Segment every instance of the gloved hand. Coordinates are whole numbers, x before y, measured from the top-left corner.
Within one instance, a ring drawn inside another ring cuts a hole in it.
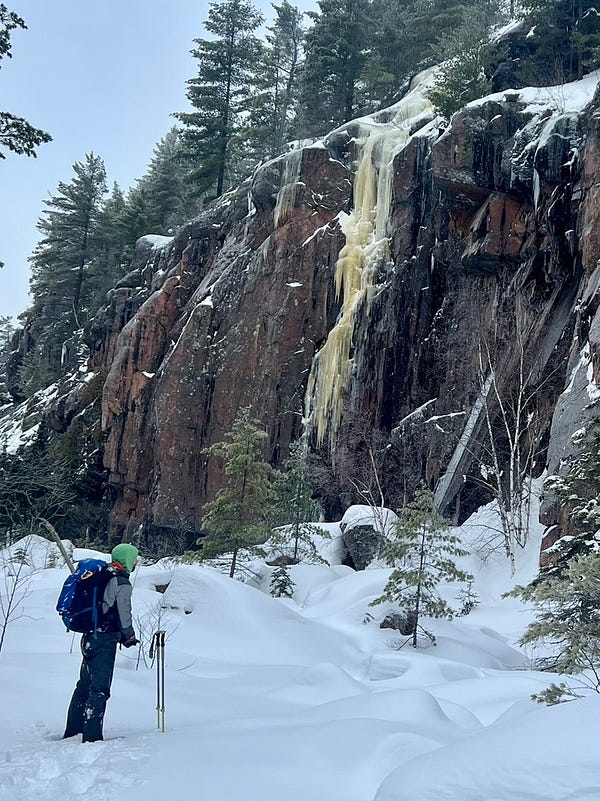
[[[130,636],[130,637],[123,641],[123,646],[126,648],[130,648],[128,647],[139,645],[140,641],[135,637],[135,635]]]

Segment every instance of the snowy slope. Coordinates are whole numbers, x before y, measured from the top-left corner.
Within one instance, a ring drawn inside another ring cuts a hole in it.
[[[506,801],[591,801],[600,798],[600,769],[595,738],[600,700],[595,696],[548,709],[528,699],[556,677],[527,670],[528,658],[515,644],[530,615],[516,600],[500,600],[501,592],[534,576],[540,530],[520,557],[518,575],[511,579],[507,561],[498,550],[480,550],[490,523],[491,510],[484,510],[461,529],[474,551],[464,562],[475,575],[480,604],[469,616],[430,623],[439,644],[422,651],[398,646],[397,633],[377,626],[386,609],[368,605],[380,593],[390,569],[375,566],[358,574],[343,566],[294,566],[295,599],[272,599],[262,590],[236,582],[207,567],[162,565],[136,570],[134,601],[137,628],[146,641],[143,659],[132,649],[119,652],[103,742],[88,744],[60,740],[66,709],[79,667],[77,639],[66,633],[53,608],[66,571],[61,568],[32,569],[20,616],[9,624],[0,660],[3,712],[0,718],[0,801],[72,801],[76,799],[150,801],[167,798],[195,801]],[[156,731],[155,675],[147,657],[147,638],[159,623],[169,631],[166,650],[166,733]],[[35,565],[46,564],[37,541]],[[457,587],[445,588],[448,599],[456,598]],[[164,596],[154,588],[171,582]]]

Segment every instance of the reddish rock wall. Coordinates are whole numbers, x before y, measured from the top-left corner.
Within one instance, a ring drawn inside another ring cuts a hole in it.
[[[577,119],[559,120],[542,147],[530,148],[522,133],[532,116],[508,91],[505,102],[493,101],[459,113],[446,133],[424,128],[396,157],[390,218],[391,260],[379,268],[377,290],[357,316],[353,339],[351,383],[344,394],[342,422],[331,453],[323,447],[324,461],[332,466],[323,481],[324,504],[332,512],[352,495],[343,474],[361,473],[368,449],[378,440],[391,444],[381,472],[389,504],[397,503],[423,475],[434,483],[445,469],[480,386],[478,364],[481,341],[493,343],[500,384],[509,390],[517,369],[516,328],[523,333],[527,362],[539,384],[567,360],[576,297],[596,258],[595,206],[598,202],[593,157],[599,138],[591,125],[580,184],[576,166],[565,172],[564,163],[574,155]],[[356,125],[330,137],[331,152],[318,145],[261,167],[251,182],[222,199],[218,206],[182,230],[166,250],[140,253],[139,287],[117,289],[104,325],[105,341],[95,346],[97,366],[108,374],[103,393],[103,427],[107,436],[105,457],[115,497],[111,524],[130,531],[143,522],[174,529],[199,530],[203,505],[221,486],[220,464],[206,458],[205,448],[225,435],[239,407],[250,405],[269,433],[269,457],[277,463],[300,432],[306,382],[313,358],[335,322],[338,306],[333,293],[333,272],[344,238],[335,218],[350,207]],[[456,415],[446,427],[397,428],[399,421],[420,405],[431,402],[430,415]],[[461,490],[468,506],[479,499],[475,485],[459,486],[470,469],[471,453],[448,492],[449,505]],[[541,428],[547,431],[562,380],[551,385],[538,407]],[[584,192],[580,239],[576,237],[578,192]]]
[[[596,106],[585,116],[561,115],[547,128],[548,116],[537,121],[512,91],[503,96],[461,111],[445,132],[426,120],[395,158],[389,218],[390,254],[376,265],[374,283],[354,314],[350,381],[342,396],[342,422],[330,445],[321,446],[321,495],[331,515],[357,499],[351,479],[361,478],[370,463],[369,451],[383,455],[378,463],[388,506],[398,505],[424,476],[433,486],[447,468],[481,387],[479,364],[482,341],[491,348],[499,385],[509,396],[518,380],[520,341],[531,390],[543,385],[534,411],[543,447],[550,438],[549,467],[558,465],[584,405],[559,396],[587,344],[596,381],[600,375],[600,258],[598,164],[600,125]],[[203,506],[222,484],[221,466],[204,452],[228,431],[239,407],[250,405],[269,433],[268,458],[278,464],[301,429],[307,381],[314,357],[335,324],[340,305],[334,290],[334,268],[344,241],[338,215],[350,210],[361,126],[353,122],[321,144],[288,155],[261,167],[252,179],[182,229],[170,243],[141,239],[131,271],[117,286],[87,334],[91,369],[103,378],[102,425],[111,501],[110,524],[115,532],[129,537],[141,524],[152,530],[200,531]],[[477,487],[472,462],[482,440],[477,427],[447,489],[443,505],[450,510],[462,495],[462,514],[486,499]],[[77,412],[77,393],[56,412],[56,427],[62,431]],[[546,503],[544,522],[561,524],[560,511]],[[422,405],[428,413],[411,416]]]

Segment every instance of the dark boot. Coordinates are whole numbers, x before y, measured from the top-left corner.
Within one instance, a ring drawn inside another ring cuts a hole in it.
[[[109,695],[102,692],[90,692],[84,712],[83,721],[83,742],[93,742],[103,739],[103,721],[107,702]]]

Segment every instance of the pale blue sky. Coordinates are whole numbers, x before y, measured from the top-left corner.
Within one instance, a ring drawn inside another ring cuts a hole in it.
[[[143,174],[155,144],[175,122],[170,113],[186,109],[185,81],[196,73],[195,61],[189,53],[194,39],[205,35],[202,26],[209,8],[205,0],[5,0],[6,5],[23,17],[29,29],[13,33],[13,59],[4,59],[0,71],[0,108],[25,117],[34,125],[48,131],[55,140],[39,148],[37,159],[9,154],[0,164],[0,258],[6,265],[0,272],[0,315],[15,315],[26,309],[29,272],[27,260],[39,236],[35,224],[43,210],[42,200],[55,193],[58,182],[71,180],[73,163],[92,151],[104,158],[110,186],[115,179],[125,189]],[[302,7],[313,7],[313,2],[301,2]],[[270,10],[268,1],[259,5]]]

